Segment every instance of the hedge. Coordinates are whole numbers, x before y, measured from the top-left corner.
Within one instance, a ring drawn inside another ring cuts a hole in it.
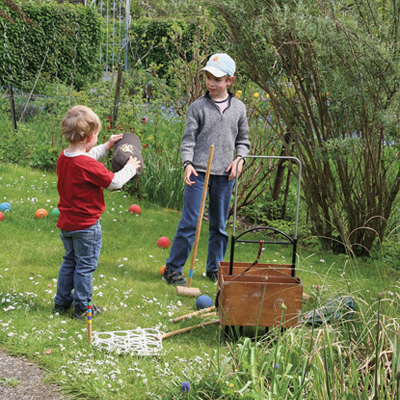
[[[41,81],[62,83],[68,85],[72,84],[79,91],[86,83],[94,81],[102,75],[98,57],[101,38],[101,16],[95,8],[74,5],[67,3],[59,4],[55,2],[50,2],[41,4],[33,1],[25,1],[19,5],[32,23],[23,18],[16,12],[5,5],[0,16],[0,49],[2,49],[0,63],[0,85],[4,86],[12,83],[14,87],[27,91],[31,90],[43,64],[40,74]]]

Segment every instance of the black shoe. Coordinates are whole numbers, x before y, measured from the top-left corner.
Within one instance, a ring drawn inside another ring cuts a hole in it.
[[[187,283],[185,279],[181,273],[174,271],[170,271],[166,269],[165,268],[162,278],[165,281],[169,284],[182,286],[187,286]]]
[[[63,306],[56,304],[55,305],[52,311],[54,313],[64,314],[68,313],[69,309],[71,308],[71,304],[67,306]]]
[[[87,309],[83,310],[79,308],[75,308],[73,313],[71,317],[72,319],[83,320],[86,318],[87,314]],[[102,307],[93,305],[92,308],[92,317],[93,317],[99,314],[103,313],[103,311]]]
[[[212,282],[216,282],[218,279],[218,271],[206,271],[206,275]]]

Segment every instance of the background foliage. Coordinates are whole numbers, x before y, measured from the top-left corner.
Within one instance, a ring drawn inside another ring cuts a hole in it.
[[[54,82],[69,85],[73,84],[76,89],[81,89],[86,83],[94,81],[100,77],[100,70],[98,60],[98,50],[101,38],[101,20],[96,8],[83,7],[67,3],[58,4],[57,2],[35,2],[31,1],[20,3],[27,20],[23,18],[14,10],[7,6],[5,2],[0,1],[0,5],[4,8],[2,13],[11,19],[3,17],[0,26],[0,47],[2,51],[2,59],[0,63],[0,86],[11,83],[16,87],[30,92],[39,74],[40,78],[39,90],[44,83]]]
[[[245,63],[247,76],[264,90],[270,100],[277,124],[281,125],[281,136],[287,150],[292,139],[294,146],[292,150],[304,162],[304,198],[307,203],[314,234],[318,235],[326,249],[367,255],[376,239],[382,242],[390,215],[400,188],[399,131],[398,107],[399,103],[399,71],[398,30],[399,6],[390,1],[358,1],[350,5],[345,1],[275,1],[255,0],[241,3],[235,1],[211,2],[219,12],[224,24],[230,26],[227,34],[235,43],[238,57]],[[285,143],[282,133],[289,133],[291,140]]]
[[[398,100],[397,7],[390,2],[380,1],[374,5],[361,1],[355,6],[348,6],[343,2],[318,1],[297,3],[290,0],[272,2],[255,0],[241,4],[234,1],[195,3],[190,1],[148,2],[140,14],[144,18],[133,21],[130,39],[131,69],[123,74],[118,104],[114,103],[116,94],[116,72],[108,77],[109,81],[86,82],[79,93],[71,91],[68,82],[80,86],[78,63],[75,72],[64,70],[58,62],[58,44],[52,42],[55,30],[49,13],[44,13],[47,22],[46,39],[57,51],[48,56],[42,70],[36,62],[36,74],[16,76],[15,81],[28,82],[36,92],[32,97],[18,91],[17,101],[18,133],[13,132],[6,90],[0,100],[3,141],[0,146],[0,158],[6,161],[19,161],[39,168],[52,169],[64,144],[59,132],[60,121],[67,108],[78,103],[90,106],[98,113],[103,123],[102,141],[114,132],[132,131],[138,134],[146,148],[148,163],[141,185],[126,186],[128,193],[137,193],[160,205],[180,208],[182,193],[179,147],[187,108],[204,90],[202,75],[198,72],[212,52],[227,51],[237,60],[237,74],[232,90],[246,104],[251,131],[252,155],[295,155],[303,161],[303,194],[302,218],[311,224],[306,231],[319,238],[326,249],[358,255],[370,254],[374,244],[381,245],[387,232],[396,231],[398,223],[395,213],[400,182],[398,157],[399,131],[397,112]],[[241,176],[238,206],[249,223],[277,223],[285,227],[293,218],[293,180],[297,173],[288,162],[258,164],[249,159]],[[27,18],[6,7],[22,27],[34,31]],[[76,12],[94,13],[89,7],[72,6]],[[68,33],[75,33],[75,46],[82,44],[71,22]],[[2,29],[14,26],[2,13]],[[5,51],[3,57],[13,56],[24,66],[25,60]],[[60,5],[58,13],[66,13],[72,5]],[[171,179],[171,192],[162,182]],[[60,84],[60,75],[66,76],[67,85]],[[99,67],[97,57],[93,62],[93,72]],[[53,2],[42,9],[58,8]],[[46,63],[51,63],[52,70],[45,71]],[[29,9],[35,3],[26,3]],[[0,40],[7,40],[7,33]],[[166,18],[169,12],[174,18]]]

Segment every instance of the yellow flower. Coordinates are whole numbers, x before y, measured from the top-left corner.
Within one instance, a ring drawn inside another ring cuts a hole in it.
[[[233,382],[232,384],[231,382],[230,387],[233,388],[234,386]]]
[[[236,98],[239,98],[241,96],[242,92],[241,90],[237,90],[236,95],[235,94]]]
[[[259,93],[256,92],[256,94],[255,92],[253,96],[256,98],[260,97],[259,96]]]

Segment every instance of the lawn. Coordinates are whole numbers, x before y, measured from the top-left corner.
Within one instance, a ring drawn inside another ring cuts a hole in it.
[[[12,208],[0,223],[0,346],[13,354],[23,354],[49,370],[49,380],[61,386],[64,393],[81,398],[103,399],[197,398],[239,398],[240,387],[232,386],[228,378],[215,383],[228,397],[206,394],[205,378],[221,376],[217,355],[231,354],[233,344],[226,342],[217,324],[204,327],[162,340],[163,351],[153,356],[107,353],[89,345],[86,322],[73,320],[67,315],[54,315],[52,310],[59,267],[64,253],[56,224],[57,219],[50,211],[57,206],[56,175],[13,165],[0,164],[0,202],[9,202]],[[105,191],[106,210],[101,219],[103,243],[99,264],[93,278],[93,302],[104,307],[104,314],[93,319],[93,332],[126,330],[140,328],[154,328],[164,333],[169,332],[209,320],[196,317],[177,323],[171,322],[173,318],[196,310],[195,299],[176,295],[175,290],[162,281],[159,271],[168,256],[168,251],[156,246],[159,237],[166,236],[172,240],[181,214],[134,198],[121,191]],[[346,294],[362,299],[365,308],[377,312],[377,292],[385,293],[388,304],[398,303],[398,273],[384,263],[371,260],[353,261],[347,257],[322,253],[317,247],[304,246],[299,242],[297,272],[304,284],[304,292],[312,296],[312,300],[302,306],[304,314],[313,309],[317,292],[318,305],[335,296]],[[207,247],[207,223],[204,221],[200,240],[192,286],[200,288],[201,292],[215,298],[218,287],[204,276]],[[277,246],[263,250],[262,262],[287,262],[290,258],[290,250]],[[254,261],[259,247],[237,244],[236,261]],[[181,383],[189,381],[193,385],[189,396],[181,392]],[[141,215],[129,213],[128,208],[133,202],[141,206]],[[46,218],[37,219],[34,214],[38,208],[45,208],[49,214]],[[189,261],[183,270],[187,276]],[[384,309],[390,316],[389,305]]]

